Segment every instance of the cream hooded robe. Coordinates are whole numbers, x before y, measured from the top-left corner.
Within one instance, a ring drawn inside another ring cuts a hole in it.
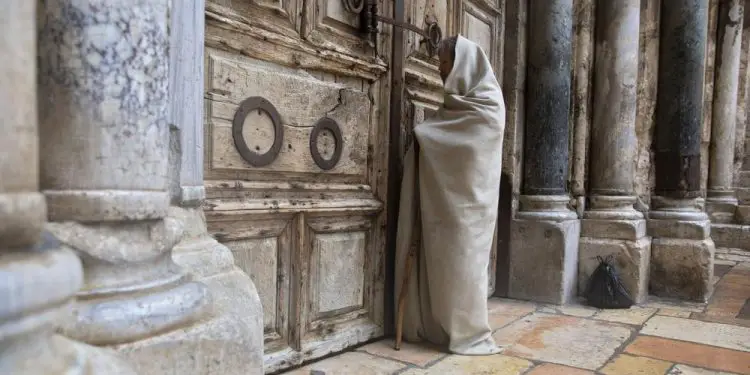
[[[417,153],[412,146],[405,157],[399,213],[396,256],[396,300],[399,295],[409,248],[421,242],[410,277],[408,296],[405,305],[403,330],[406,341],[427,340],[447,347],[452,353],[468,355],[485,355],[500,352],[492,338],[487,316],[488,264],[497,219],[505,112],[503,96],[487,56],[477,44],[459,36],[456,44],[454,65],[445,82],[444,105],[435,117],[417,125],[414,131],[419,147]]]

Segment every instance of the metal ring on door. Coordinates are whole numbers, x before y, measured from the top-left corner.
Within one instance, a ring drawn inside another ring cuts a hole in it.
[[[315,124],[310,135],[310,152],[315,163],[323,170],[331,170],[336,166],[341,156],[343,148],[343,140],[340,127],[336,121],[328,117],[324,117]],[[330,159],[323,158],[318,149],[318,137],[323,130],[328,130],[333,135],[335,143],[335,148],[333,154]]]
[[[283,141],[283,128],[280,115],[274,106],[267,100],[261,97],[249,97],[241,103],[234,116],[232,124],[232,134],[235,146],[242,158],[254,167],[260,167],[268,165],[274,161],[280,152]],[[252,150],[248,147],[243,135],[244,122],[248,114],[254,110],[266,113],[271,119],[274,129],[274,141],[270,149],[266,152],[261,154]]]

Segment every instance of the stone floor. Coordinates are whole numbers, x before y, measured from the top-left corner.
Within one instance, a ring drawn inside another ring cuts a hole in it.
[[[392,340],[388,339],[366,345],[349,352],[320,361],[286,373],[292,375],[451,374],[497,374],[556,375],[611,374],[634,375],[667,374],[671,375],[750,374],[750,258],[717,259],[714,295],[708,305],[652,299],[648,303],[626,310],[599,310],[580,305],[554,306],[507,299],[492,299],[489,305],[490,319],[496,341],[506,347],[504,354],[485,357],[469,357],[448,355],[424,346],[406,344],[399,352],[392,350]]]

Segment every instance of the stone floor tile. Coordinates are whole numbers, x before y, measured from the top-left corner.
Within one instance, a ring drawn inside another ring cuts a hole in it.
[[[750,328],[735,326],[726,324],[705,322],[697,320],[662,316],[657,315],[647,321],[640,333],[642,334],[692,342],[725,348],[746,351],[750,351]]]
[[[713,323],[718,323],[736,326],[741,327],[750,328],[750,319],[742,319],[726,317],[718,316],[713,316],[700,313],[692,313],[690,319]]]
[[[697,312],[699,313],[705,311],[706,305],[702,303],[692,302],[663,298],[653,296],[649,296],[649,298],[647,302],[641,305],[642,307],[665,308],[681,311]]]
[[[525,315],[537,309],[538,305],[534,302],[511,299],[503,298],[492,298],[488,300],[488,312],[497,312],[510,315]]]
[[[621,354],[610,361],[600,372],[606,375],[662,375],[672,367],[672,363],[652,358],[632,356],[625,354]]]
[[[713,370],[731,372],[741,374],[750,375],[750,353],[687,342],[647,336],[639,336],[630,344],[626,347],[625,352],[632,355],[648,357],[676,363],[680,363]]]
[[[676,364],[666,375],[733,375],[730,373],[724,372],[704,369],[680,364]]]
[[[728,260],[715,259],[715,265],[724,265],[733,266],[737,265],[737,262]]]
[[[656,313],[657,309],[645,307],[634,306],[629,309],[618,309],[602,310],[596,313],[593,319],[636,325],[641,325]]]
[[[519,357],[571,366],[585,369],[594,370],[605,364],[619,346],[632,335],[633,330],[625,326],[608,322],[585,319],[569,316],[553,315],[537,312],[513,323],[497,331],[493,336],[498,344],[506,346],[506,354]]]
[[[394,343],[394,339],[388,339],[370,344],[360,348],[359,350],[371,354],[412,364],[422,367],[426,366],[430,363],[442,357],[447,355],[441,352],[436,348],[429,346],[424,343],[414,344],[403,342],[400,350],[396,351],[393,347]]]
[[[748,298],[743,305],[743,306],[740,310],[736,316],[737,319],[741,319],[750,320],[750,298]]]
[[[714,267],[714,275],[720,277],[722,277],[732,269],[734,265],[724,264],[715,264]]]
[[[377,357],[366,353],[356,352],[349,352],[320,361],[290,372],[284,373],[287,375],[310,375],[312,370],[316,370],[328,375],[390,375],[397,371],[407,367],[405,364]]]
[[[530,371],[524,375],[594,375],[594,372],[582,369],[560,365],[548,363],[544,363],[540,365],[535,367]]]
[[[503,355],[481,356],[463,356],[451,355],[431,366],[427,369],[417,369],[413,368],[401,373],[405,375],[518,375],[523,373],[528,369],[533,366],[533,363],[523,359],[511,357]]]
[[[493,298],[488,301],[488,316],[491,328],[494,330],[507,325],[530,313],[534,312],[538,307],[535,303],[508,299]]]
[[[540,312],[552,314],[559,314],[572,316],[579,317],[590,317],[594,315],[598,310],[592,307],[579,304],[571,304],[569,305],[544,305],[540,310]]]
[[[669,316],[676,317],[684,318],[688,318],[693,314],[689,311],[670,309],[672,308],[662,308],[657,311],[657,315]]]

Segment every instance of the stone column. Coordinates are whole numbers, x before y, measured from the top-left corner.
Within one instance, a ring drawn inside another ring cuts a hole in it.
[[[0,374],[133,374],[128,364],[109,351],[84,345],[55,334],[56,327],[69,315],[71,299],[83,284],[83,273],[80,261],[74,252],[60,247],[58,241],[48,233],[43,232],[47,212],[44,197],[39,191],[36,74],[36,1],[13,0],[4,4],[6,8],[0,15],[0,54],[6,57],[0,63],[0,183],[0,302]]]
[[[729,223],[733,221],[738,201],[735,195],[733,179],[734,169],[735,131],[740,61],[744,6],[744,0],[726,0],[720,2],[719,15],[719,29],[716,53],[713,118],[712,119],[710,161],[706,207],[712,222],[717,223]]]
[[[95,345],[128,344],[183,328],[204,317],[211,305],[205,284],[194,282],[172,260],[172,247],[180,240],[182,229],[179,221],[167,217],[170,201],[168,190],[168,16],[169,0],[41,0],[38,14],[40,119],[41,183],[48,204],[49,228],[66,246],[80,254],[84,268],[84,286],[77,296],[74,318],[64,329],[66,335]],[[152,354],[155,359],[164,354],[156,351]]]
[[[703,301],[709,296],[712,285],[715,246],[710,237],[710,222],[700,206],[699,198],[702,194],[700,183],[700,142],[702,111],[702,96],[707,34],[708,5],[706,0],[676,0],[662,3],[657,107],[656,112],[655,152],[656,183],[647,231],[653,236],[650,287],[651,294]]]
[[[569,116],[571,93],[571,71],[573,32],[573,0],[530,0],[528,14],[529,24],[526,99],[526,118],[522,196],[520,200],[520,209],[513,223],[511,238],[511,271],[509,283],[509,297],[563,304],[575,296],[580,223],[575,212],[569,208],[570,198],[567,191],[567,183],[569,151]]]
[[[639,50],[640,0],[599,0],[596,7],[594,113],[591,137],[589,182],[590,186],[589,205],[582,221],[582,235],[579,252],[578,281],[579,294],[584,291],[591,275],[598,265],[597,256],[614,256],[615,264],[629,293],[638,302],[644,301],[648,295],[648,281],[650,254],[650,239],[646,235],[646,223],[642,213],[634,209],[636,198],[634,187],[637,141],[635,132]]]
[[[203,177],[203,162],[204,24],[204,0],[184,0],[179,7],[172,7],[170,31],[170,105],[169,122],[171,131],[170,164],[170,187],[172,201],[169,216],[182,223],[185,230],[182,240],[174,247],[173,260],[207,285],[215,302],[211,318],[185,331],[184,335],[172,339],[167,346],[163,340],[148,346],[142,345],[138,350],[146,354],[158,348],[170,347],[170,363],[160,367],[169,368],[185,367],[190,370],[210,363],[208,373],[247,375],[261,375],[263,371],[264,327],[261,303],[255,286],[250,277],[236,266],[231,250],[218,242],[208,234],[205,217],[201,206],[205,196]],[[205,373],[193,369],[196,374]],[[150,359],[145,354],[141,358]]]

